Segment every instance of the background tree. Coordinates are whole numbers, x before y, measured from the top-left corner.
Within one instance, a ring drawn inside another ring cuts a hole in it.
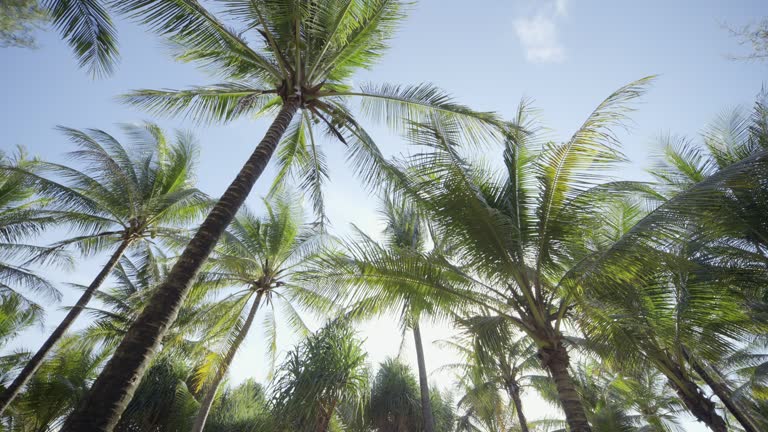
[[[107,356],[94,345],[81,343],[76,337],[69,337],[62,342],[55,351],[41,366],[38,372],[29,382],[24,391],[4,413],[1,418],[8,430],[15,431],[30,432],[56,430],[66,416],[84,396]]]
[[[751,53],[747,56],[735,58],[762,60],[768,59],[768,19],[764,18],[760,22],[737,29],[729,29],[733,35],[737,38],[740,44],[747,46],[751,49]]]
[[[432,297],[416,291],[401,280],[394,280],[385,291],[358,292],[357,288],[366,286],[365,276],[356,281],[350,274],[343,282],[336,279],[332,279],[335,287],[349,290],[338,298],[340,302],[352,302],[351,313],[360,318],[392,313],[397,314],[402,331],[412,330],[416,350],[423,426],[425,431],[430,432],[434,431],[435,420],[432,411],[427,369],[420,327],[420,322],[426,317],[439,318],[447,316],[445,312],[451,305],[437,297]],[[386,223],[383,242],[378,243],[357,228],[358,239],[355,243],[343,242],[342,248],[350,251],[348,255],[355,256],[356,252],[365,250],[372,257],[376,254],[384,255],[391,259],[409,260],[413,256],[428,256],[435,260],[445,260],[445,244],[430,235],[428,223],[409,202],[386,194],[382,201],[382,214]],[[306,278],[310,280],[329,277],[334,278],[337,269],[331,266],[321,269],[329,274],[325,276],[312,271]],[[373,262],[361,265],[377,265]]]
[[[419,390],[416,379],[408,366],[400,361],[390,358],[381,363],[372,384],[372,389],[370,414],[372,426],[379,432],[413,432],[421,430],[422,423]]]
[[[35,196],[35,189],[22,172],[31,169],[37,162],[29,159],[21,147],[17,154],[10,156],[0,151],[0,296],[15,296],[23,301],[29,307],[39,312],[41,308],[24,293],[39,294],[46,298],[58,301],[61,297],[60,292],[49,282],[29,269],[29,265],[34,263],[49,264],[48,258],[67,259],[59,253],[51,254],[45,248],[26,243],[29,239],[33,238],[55,224],[55,217],[45,209],[48,200]]]
[[[43,24],[47,22],[48,17],[45,10],[39,5],[37,0],[5,0],[0,5],[0,47],[35,47],[35,40],[31,33]]]
[[[490,316],[473,316],[465,318],[456,317],[455,323],[461,331],[461,338],[456,341],[442,341],[443,345],[458,352],[462,359],[462,363],[447,366],[464,375],[463,380],[474,383],[475,388],[482,389],[489,401],[503,400],[502,395],[491,395],[491,393],[500,391],[505,393],[508,401],[517,417],[517,427],[523,432],[529,432],[528,422],[523,410],[522,393],[525,387],[531,386],[533,382],[548,378],[531,373],[541,370],[535,346],[528,337],[515,337],[514,330],[504,317]]]

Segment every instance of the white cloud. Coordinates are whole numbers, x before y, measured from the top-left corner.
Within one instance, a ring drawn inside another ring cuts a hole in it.
[[[565,49],[558,36],[558,26],[561,21],[567,18],[571,1],[567,0],[523,0],[519,3],[517,17],[513,22],[514,31],[525,53],[527,60],[535,63],[558,62],[562,61],[566,58]]]
[[[568,0],[556,0],[555,3],[555,15],[563,17],[567,15],[567,12]]]
[[[559,62],[565,60],[565,50],[558,38],[557,26],[553,17],[549,17],[542,14],[539,14],[532,17],[516,19],[513,24],[515,32],[526,54],[526,58],[530,61],[535,63],[552,62]],[[558,1],[558,5],[562,2],[564,1]]]

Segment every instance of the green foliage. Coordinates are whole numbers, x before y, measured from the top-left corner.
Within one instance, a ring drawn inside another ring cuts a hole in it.
[[[324,134],[345,145],[351,167],[371,186],[378,186],[391,168],[371,138],[353,115],[350,104],[360,102],[361,112],[403,131],[412,122],[425,120],[438,113],[460,122],[467,133],[477,137],[494,136],[503,124],[494,114],[477,112],[457,103],[445,92],[428,83],[412,86],[363,84],[358,91],[352,89],[351,78],[358,69],[372,67],[384,52],[404,16],[405,4],[398,0],[259,1],[237,0],[226,2],[213,13],[198,3],[186,0],[136,0],[118,5],[118,11],[144,24],[173,42],[178,60],[193,63],[225,81],[217,84],[178,90],[137,90],[124,96],[122,100],[156,114],[188,117],[202,123],[229,122],[238,118],[272,113],[288,101],[299,102],[300,109],[277,149],[278,174],[273,183],[273,193],[290,177],[311,199],[320,226],[326,223],[322,191],[329,175],[321,138]],[[253,28],[259,35],[254,41],[243,36]],[[239,30],[232,30],[225,23],[237,23]]]
[[[3,415],[2,421],[10,431],[31,432],[55,429],[87,393],[90,385],[108,356],[93,345],[81,343],[75,336],[64,341],[51,357],[46,360],[27,386],[23,394],[18,397]]]
[[[35,47],[36,45],[32,32],[47,21],[47,15],[43,9],[39,5],[37,0],[5,0],[0,5],[0,47]]]
[[[156,240],[170,240],[186,234],[186,226],[197,221],[209,204],[207,197],[194,187],[194,171],[197,154],[196,143],[191,135],[179,132],[172,142],[157,125],[148,123],[140,126],[128,125],[123,128],[132,145],[127,147],[105,131],[93,129],[84,131],[62,127],[58,128],[79,148],[68,155],[84,165],[80,169],[65,165],[39,161],[34,163],[33,170],[20,168],[17,172],[35,185],[38,194],[49,199],[49,205],[59,223],[66,224],[81,234],[54,244],[53,251],[72,246],[87,255],[113,247],[124,241],[129,241],[133,247],[150,245]]]
[[[205,428],[205,432],[265,432],[275,430],[277,422],[268,409],[268,400],[263,387],[250,378],[234,388],[228,388],[217,400],[213,407]]]
[[[191,368],[184,360],[167,357],[160,357],[150,368],[143,378],[131,402],[122,416],[115,430],[119,432],[143,432],[187,430],[191,425],[191,418],[196,410],[198,405],[186,384],[190,377]]]
[[[45,248],[25,243],[58,222],[52,215],[44,209],[48,201],[34,196],[36,190],[26,176],[18,171],[31,169],[38,162],[28,159],[23,149],[19,149],[17,154],[10,157],[0,151],[0,294],[7,296],[20,296],[31,308],[40,309],[38,305],[17,290],[21,289],[54,300],[60,300],[61,294],[50,282],[28,269],[29,264],[51,265],[60,262],[68,263],[68,257],[59,252],[48,252]]]
[[[280,368],[273,384],[273,393],[272,404],[275,416],[282,421],[287,430],[303,432],[326,432],[336,416],[336,410],[339,405],[346,404],[354,408],[355,415],[362,415],[369,391],[368,371],[366,366],[367,354],[362,350],[361,342],[348,322],[341,320],[331,322],[287,354],[287,358]]]
[[[388,359],[381,363],[372,385],[372,393],[370,403],[370,415],[372,424],[378,432],[419,431],[422,423],[421,408],[421,402],[417,380],[413,373],[407,365],[396,359]]]

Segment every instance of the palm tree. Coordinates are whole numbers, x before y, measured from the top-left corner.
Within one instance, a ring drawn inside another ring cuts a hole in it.
[[[476,369],[469,369],[459,379],[459,386],[462,393],[457,403],[457,407],[460,411],[456,423],[456,432],[480,432],[509,431],[515,430],[514,408],[511,401],[501,396],[497,389],[485,380],[480,370]]]
[[[443,341],[444,346],[457,350],[466,362],[447,367],[462,369],[468,382],[479,381],[476,387],[485,389],[486,392],[501,391],[505,392],[515,412],[521,432],[529,432],[528,422],[524,414],[521,396],[524,386],[530,386],[532,382],[546,377],[529,374],[540,368],[536,347],[528,337],[514,337],[514,331],[504,317],[488,316],[476,316],[465,318],[458,318],[454,321],[463,331],[460,339],[453,341]],[[490,400],[503,399],[497,396]]]
[[[112,255],[67,314],[0,397],[0,413],[4,410],[40,366],[47,355],[65,334],[127,251],[144,243],[152,243],[158,238],[175,237],[183,233],[183,226],[195,220],[208,203],[206,197],[194,187],[195,143],[190,135],[178,134],[175,142],[167,142],[165,135],[156,125],[146,124],[142,126],[128,126],[125,131],[135,142],[134,148],[128,149],[106,132],[99,130],[82,131],[66,128],[59,129],[81,148],[69,154],[87,164],[82,171],[63,165],[46,162],[36,162],[34,171],[18,168],[15,172],[36,184],[38,194],[51,199],[51,206],[58,209],[55,214],[58,222],[70,224],[85,234],[64,240],[53,246],[54,250],[75,245],[84,255],[111,249]],[[61,177],[65,181],[61,184],[43,175],[46,171]]]
[[[620,88],[601,103],[578,131],[565,144],[545,143],[537,154],[537,124],[529,122],[527,108],[523,103],[514,122],[519,128],[510,130],[503,156],[504,168],[499,172],[461,156],[462,129],[450,119],[438,118],[431,122],[414,125],[408,139],[428,150],[411,157],[411,163],[401,175],[394,177],[394,187],[415,201],[435,224],[440,238],[451,246],[453,260],[461,267],[414,253],[407,260],[379,250],[357,248],[351,257],[329,258],[318,265],[333,269],[328,286],[342,285],[352,278],[362,290],[392,291],[397,282],[421,295],[483,309],[504,317],[536,343],[539,359],[557,385],[560,398],[571,432],[590,431],[586,415],[568,371],[568,353],[562,328],[574,305],[574,297],[560,283],[570,267],[593,253],[586,239],[586,232],[599,230],[599,206],[595,205],[612,185],[596,186],[601,174],[621,160],[613,130],[625,120],[629,102],[641,94],[649,77]],[[538,192],[531,186],[538,181]]]
[[[663,375],[652,367],[647,367],[638,371],[620,372],[616,378],[612,380],[611,390],[622,403],[634,412],[635,423],[640,424],[642,430],[664,432],[671,432],[679,429],[677,414],[684,409],[682,402],[671,391]]]
[[[21,148],[15,156],[9,156],[0,151],[0,294],[4,296],[17,296],[31,308],[39,310],[40,306],[19,292],[19,288],[25,291],[41,294],[48,298],[60,300],[61,294],[46,280],[28,269],[26,265],[35,262],[45,264],[45,260],[35,260],[34,257],[55,258],[67,258],[60,254],[51,257],[43,248],[23,243],[28,238],[38,234],[55,223],[54,217],[45,211],[46,199],[34,197],[35,190],[30,182],[17,170],[28,170],[37,162],[29,159]],[[13,261],[26,258],[21,265]]]
[[[357,69],[370,67],[384,51],[388,40],[403,17],[402,4],[399,0],[332,1],[286,0],[276,1],[256,0],[229,2],[221,13],[241,24],[244,30],[256,30],[259,42],[248,42],[196,2],[189,0],[143,0],[126,2],[120,10],[172,39],[179,48],[180,60],[196,62],[226,79],[224,84],[179,91],[140,90],[127,96],[126,100],[154,111],[174,114],[187,113],[199,120],[227,121],[244,115],[278,111],[264,137],[187,246],[165,282],[131,329],[94,386],[90,397],[65,425],[64,431],[105,430],[114,424],[130,398],[131,392],[149,362],[155,345],[174,318],[196,274],[235,215],[286,134],[277,158],[283,172],[295,166],[304,168],[307,187],[315,191],[324,174],[322,159],[318,152],[312,125],[323,125],[332,136],[347,144],[353,166],[373,184],[379,180],[386,165],[378,149],[352,116],[344,102],[357,99],[364,102],[364,111],[399,125],[400,118],[416,122],[437,111],[458,119],[472,135],[487,132],[498,123],[494,114],[474,112],[453,102],[450,97],[430,85],[408,86],[365,86],[359,91],[353,91],[347,82]]]
[[[337,408],[341,405],[349,404],[361,416],[369,392],[368,371],[366,366],[367,354],[362,350],[361,343],[356,337],[355,332],[347,321],[338,319],[329,323],[290,352],[279,370],[273,385],[273,396],[272,405],[275,416],[282,420],[287,430],[302,432],[328,432],[331,424],[335,421]]]
[[[414,293],[412,289],[395,282],[385,295],[370,295],[361,300],[356,300],[351,312],[358,316],[362,316],[392,312],[399,314],[401,329],[412,329],[417,358],[423,425],[426,432],[434,432],[434,419],[431,407],[427,371],[420,326],[420,322],[424,316],[441,316],[441,305],[436,299]],[[384,233],[385,237],[383,244],[379,244],[358,230],[359,240],[356,244],[348,243],[345,248],[351,251],[362,249],[374,249],[391,256],[401,255],[406,260],[413,255],[429,254],[436,260],[441,259],[445,253],[443,244],[429,234],[429,226],[415,208],[406,201],[388,195],[383,198],[382,214],[386,222]],[[366,283],[364,279],[357,281],[348,278],[340,287],[353,288],[349,294],[356,297],[355,287]],[[321,275],[312,272],[308,279],[313,279]],[[434,243],[432,249],[427,252],[427,246],[430,242]],[[325,270],[334,273],[334,267],[326,267]]]
[[[114,429],[119,432],[142,432],[182,430],[187,430],[191,425],[191,418],[194,414],[198,406],[189,384],[194,373],[194,364],[178,356],[161,355],[152,365],[142,381],[124,414]]]
[[[109,354],[93,345],[81,342],[75,337],[68,337],[59,344],[52,355],[45,360],[39,371],[29,382],[24,391],[4,413],[1,419],[8,430],[28,432],[43,432],[57,429],[65,417],[84,396],[97,372]]]
[[[214,401],[219,385],[224,378],[240,346],[246,338],[258,311],[267,304],[272,307],[265,319],[266,331],[269,336],[269,345],[273,365],[276,348],[276,306],[285,315],[287,323],[304,336],[309,332],[297,308],[323,313],[331,310],[335,305],[292,277],[319,248],[323,237],[302,224],[303,214],[295,198],[285,194],[265,203],[267,214],[260,218],[244,210],[231,226],[229,234],[225,235],[218,249],[210,261],[211,270],[202,274],[203,284],[238,287],[238,291],[225,299],[212,315],[220,317],[210,330],[215,339],[222,341],[223,357],[211,356],[202,368],[200,386],[205,385],[204,397],[192,428],[193,432],[201,432]],[[213,371],[212,377],[205,377],[207,371]]]
[[[704,135],[710,156],[686,141],[665,146],[666,162],[654,171],[662,186],[656,197],[663,203],[646,215],[622,216],[623,220],[634,218],[638,222],[595,261],[585,261],[576,272],[583,286],[589,286],[586,320],[592,322],[584,328],[590,337],[610,347],[609,341],[630,341],[638,349],[613,351],[624,363],[648,360],[662,372],[690,411],[713,430],[726,431],[726,422],[695,381],[697,374],[708,384],[744,428],[749,431],[760,430],[748,410],[733,401],[728,386],[713,373],[710,365],[734,352],[738,346],[734,341],[747,339],[751,334],[764,332],[765,323],[757,311],[744,308],[765,292],[764,252],[766,227],[761,214],[765,211],[766,191],[764,180],[768,165],[768,144],[765,111],[759,103],[751,118],[739,115],[724,117]]]

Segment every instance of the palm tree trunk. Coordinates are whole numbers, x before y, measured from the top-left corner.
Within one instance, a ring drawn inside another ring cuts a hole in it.
[[[432,410],[424,354],[418,318],[414,320],[413,328],[413,332],[417,355],[418,370],[419,376],[422,411],[424,426],[424,432],[434,432],[434,419]]]
[[[698,420],[702,422],[714,432],[728,432],[727,426],[723,418],[716,412],[715,405],[712,401],[707,398],[697,384],[684,374],[678,366],[666,364],[666,370],[667,377],[670,384],[675,390],[687,408]]]
[[[0,395],[0,416],[20,392],[24,385],[31,379],[55,345],[59,342],[92,298],[94,294],[103,283],[115,267],[126,250],[131,245],[131,240],[123,240],[120,245],[113,253],[109,260],[86,289],[76,303],[29,361],[10,385]]]
[[[521,432],[530,432],[527,424],[527,420],[523,412],[522,406],[522,402],[520,396],[520,387],[518,383],[514,380],[508,383],[507,388],[508,393],[512,401],[517,414],[518,420],[520,424],[520,428]]]
[[[558,393],[558,397],[562,406],[570,432],[591,432],[591,428],[587,420],[586,414],[580,397],[576,389],[568,369],[569,365],[569,358],[566,348],[558,341],[554,341],[546,346],[540,346],[538,353],[542,365],[551,375],[555,383]]]
[[[202,224],[181,255],[164,281],[157,289],[139,317],[131,326],[110,360],[94,383],[88,395],[68,418],[60,432],[107,432],[112,430],[129,402],[165,333],[174,321],[199,270],[247,197],[271,158],[281,138],[299,108],[299,101],[292,98],[286,101],[258,146]]]
[[[686,352],[686,358],[696,372],[704,381],[721,401],[741,425],[746,432],[760,432],[751,417],[739,407],[731,397],[731,392],[726,383],[721,380],[716,371],[710,372],[706,366],[698,361],[691,361]]]
[[[237,351],[247,335],[256,315],[264,291],[259,291],[246,319],[243,325],[218,368],[217,372],[206,393],[197,414],[191,432],[202,432],[214,400],[218,387],[226,374],[235,356]]]

